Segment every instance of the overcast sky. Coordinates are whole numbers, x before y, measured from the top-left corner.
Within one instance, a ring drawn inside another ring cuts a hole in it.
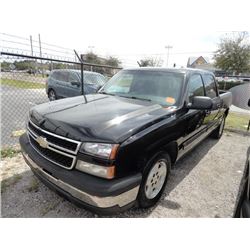
[[[136,61],[146,56],[155,55],[166,61],[167,53],[166,45],[173,45],[169,57],[169,66],[176,64],[185,66],[189,56],[197,56],[201,55],[211,57],[221,36],[227,32],[241,30],[250,31],[249,1],[242,0],[232,1],[205,1],[199,0],[177,1],[157,1],[139,1],[133,0],[119,1],[107,0],[99,1],[95,0],[81,1],[74,0],[68,1],[35,1],[30,0],[14,1],[8,0],[1,3],[0,26],[0,32],[29,38],[31,34],[35,40],[40,32],[42,41],[77,50],[81,53],[91,50],[88,46],[93,46],[92,51],[104,56],[115,55],[122,59],[125,66],[136,66]]]

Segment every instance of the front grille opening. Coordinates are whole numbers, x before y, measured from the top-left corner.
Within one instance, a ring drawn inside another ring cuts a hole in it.
[[[62,166],[66,168],[72,168],[73,160],[74,160],[72,157],[66,156],[51,150],[46,148],[43,148],[30,136],[29,135],[30,141],[33,146],[38,152],[49,160],[53,161],[53,162]]]
[[[48,134],[35,127],[30,121],[28,125],[31,131],[32,131],[39,136],[43,136],[44,137],[50,142],[61,147],[69,150],[76,151],[78,145],[77,143],[68,141],[54,136]]]

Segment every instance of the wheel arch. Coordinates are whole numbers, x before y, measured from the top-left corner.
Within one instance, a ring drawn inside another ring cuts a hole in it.
[[[56,92],[53,87],[49,86],[51,87],[48,87],[48,95],[50,91],[53,90],[56,94]]]
[[[145,160],[144,164],[155,155],[159,152],[163,152],[168,153],[171,160],[171,165],[173,165],[176,161],[178,154],[178,145],[176,141],[172,141],[164,145],[159,145],[156,147],[150,149],[145,152],[144,153],[144,158],[146,161]]]
[[[173,141],[167,144],[167,145],[163,147],[164,151],[166,151],[169,155],[170,156],[172,165],[175,163],[178,155],[178,145],[176,141]]]

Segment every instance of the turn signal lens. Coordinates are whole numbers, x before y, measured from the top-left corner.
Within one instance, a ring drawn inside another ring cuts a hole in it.
[[[110,179],[114,178],[115,174],[115,166],[107,166],[109,167],[97,165],[85,162],[85,161],[78,160],[77,162],[76,169],[78,169],[78,170],[92,175],[108,179]]]

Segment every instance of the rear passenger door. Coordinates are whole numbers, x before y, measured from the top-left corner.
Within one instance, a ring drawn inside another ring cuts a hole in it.
[[[213,101],[213,109],[209,111],[208,112],[207,121],[208,125],[208,129],[209,128],[215,125],[220,117],[219,115],[221,107],[222,107],[222,101],[219,96],[215,80],[214,76],[211,74],[204,74],[202,75],[205,87],[205,90],[206,96],[210,97]]]
[[[57,74],[56,81],[56,85],[57,85],[55,90],[57,95],[61,97],[66,97],[67,88],[68,84],[68,72],[66,71],[58,71]]]

